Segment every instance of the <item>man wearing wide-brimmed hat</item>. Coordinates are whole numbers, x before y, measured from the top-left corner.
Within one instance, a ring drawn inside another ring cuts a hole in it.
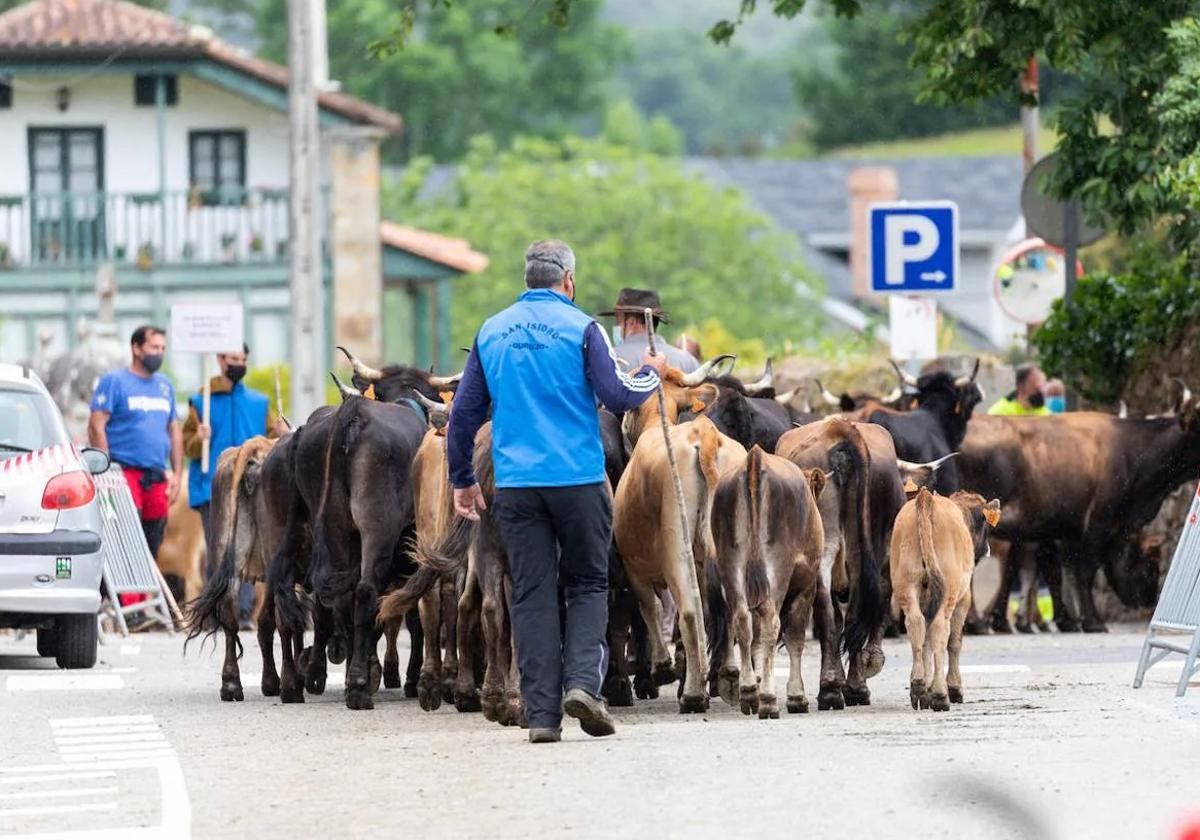
[[[638,364],[648,349],[648,336],[644,319],[644,311],[647,307],[652,310],[656,327],[660,323],[670,323],[669,314],[662,310],[659,294],[655,291],[630,288],[624,288],[619,293],[617,301],[613,308],[599,313],[603,316],[615,316],[617,325],[621,332],[621,341],[614,347],[617,357],[634,365]],[[700,363],[690,354],[665,342],[656,343],[656,349],[667,357],[670,364],[686,373],[696,370]]]

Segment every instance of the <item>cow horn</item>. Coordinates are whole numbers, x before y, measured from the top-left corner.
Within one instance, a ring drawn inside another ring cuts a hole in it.
[[[721,354],[708,361],[703,364],[696,370],[683,376],[680,381],[683,386],[692,387],[703,383],[710,375],[714,367],[721,362],[727,359],[736,359],[736,355],[730,354]]]
[[[880,398],[880,402],[886,404],[897,404],[904,394],[903,388],[898,386],[892,391]]]
[[[922,463],[909,462],[898,458],[896,460],[897,465],[903,473],[908,473],[928,470],[931,472],[935,472],[946,462],[960,454],[959,452],[952,452],[948,454],[930,462]]]
[[[1192,394],[1186,382],[1181,377],[1176,377],[1172,379],[1180,388],[1180,394],[1175,407],[1175,413],[1179,413],[1183,406],[1187,404],[1192,399]]]
[[[431,400],[419,392],[417,392],[417,398],[420,404],[431,414],[445,414],[449,412],[449,406],[442,402]]]
[[[338,345],[337,349],[343,353],[351,364],[355,375],[364,380],[372,382],[377,382],[384,378],[383,372],[367,365],[355,356],[345,347]]]
[[[1119,405],[1117,415],[1119,419],[1128,419],[1128,406],[1124,399],[1119,401]]]
[[[774,397],[775,401],[782,405],[788,405],[797,395],[801,389],[798,387],[777,395]]]
[[[343,402],[347,398],[354,396],[362,397],[361,393],[343,383],[334,372],[330,371],[330,376],[337,387],[343,398]]]
[[[813,379],[817,386],[825,403],[832,406],[842,407],[840,398],[828,391],[819,379]]]
[[[430,384],[435,387],[444,387],[458,383],[464,373],[460,371],[460,372],[452,376],[446,377],[430,376],[429,381]]]
[[[918,380],[910,374],[906,372],[898,365],[896,361],[890,359],[889,361],[899,378],[902,384],[914,388],[918,388]]]
[[[774,377],[772,364],[772,360],[768,358],[763,376],[758,381],[745,385],[746,394],[750,396],[756,396],[763,391],[774,387]]]
[[[955,386],[958,388],[964,388],[971,384],[975,381],[980,365],[980,361],[978,357],[975,360],[974,366],[972,372],[969,377],[965,376],[958,377],[955,381]]]

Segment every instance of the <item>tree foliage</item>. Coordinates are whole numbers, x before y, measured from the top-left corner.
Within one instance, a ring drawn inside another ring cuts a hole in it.
[[[409,167],[402,182],[385,191],[388,215],[415,225],[464,238],[491,257],[487,272],[454,281],[453,340],[466,346],[485,318],[510,303],[522,289],[523,254],[530,241],[551,237],[566,240],[577,253],[578,303],[585,311],[596,312],[610,305],[624,285],[659,289],[677,327],[717,317],[735,337],[760,339],[769,347],[811,336],[819,318],[796,294],[794,284],[807,281],[794,238],[777,230],[767,217],[749,207],[740,192],[718,189],[689,173],[676,161],[594,140],[569,138],[561,141],[518,139],[510,150],[499,151],[492,140],[478,137],[457,173],[453,187],[434,200],[418,200],[429,162]]]

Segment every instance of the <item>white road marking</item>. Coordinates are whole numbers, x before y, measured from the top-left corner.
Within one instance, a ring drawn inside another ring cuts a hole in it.
[[[107,669],[107,673],[135,673],[138,669],[132,666],[126,666],[124,667],[115,667]]]
[[[82,771],[72,770],[68,772],[60,772],[65,765],[44,766],[46,773],[37,768],[32,767],[0,769],[0,773],[11,772],[29,773],[34,770],[38,771],[36,775],[22,775],[0,776],[0,785],[7,784],[15,785],[47,781],[88,780],[115,778],[116,774],[112,771]]]
[[[77,675],[73,674],[49,674],[44,676],[24,675],[9,676],[6,681],[6,690],[13,692],[99,690],[114,690],[122,688],[125,683],[120,675],[98,674]]]
[[[108,725],[156,724],[152,714],[98,717],[84,717],[53,719],[49,722],[53,729],[61,729],[70,727]]]
[[[1030,672],[1031,668],[1027,665],[1019,664],[971,665],[960,665],[960,673],[989,674],[1022,673]]]
[[[55,733],[56,738],[89,737],[114,737],[125,735],[159,732],[158,728],[152,724],[135,724],[131,725],[106,727],[83,727],[63,729]]]
[[[152,741],[148,742],[117,742],[73,744],[58,744],[59,752],[65,756],[81,753],[128,753],[170,747],[165,738],[159,736]]]
[[[146,741],[163,740],[161,733],[155,729],[148,729],[139,731],[118,733],[109,731],[102,733],[76,736],[72,735],[55,737],[56,743],[61,746],[85,744],[119,743],[123,744],[140,741]]]
[[[88,795],[106,795],[118,793],[119,787],[113,786],[111,787],[81,788],[75,788],[68,790],[56,790],[30,791],[14,793],[0,793],[0,800],[42,799],[74,797]]]
[[[141,646],[137,644],[122,644],[119,648],[119,655],[139,655],[141,651]]]
[[[41,815],[48,814],[58,814],[78,812],[95,812],[114,811],[118,807],[116,801],[107,803],[89,803],[62,805],[54,805],[9,809],[0,809],[0,817]]]

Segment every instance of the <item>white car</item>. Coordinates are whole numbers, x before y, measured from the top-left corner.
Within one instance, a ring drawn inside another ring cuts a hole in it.
[[[38,654],[55,658],[61,668],[91,668],[96,661],[98,637],[97,614],[101,600],[103,518],[93,476],[108,470],[109,456],[99,449],[79,449],[71,442],[60,412],[39,377],[26,367],[0,363],[0,628],[36,629]]]

